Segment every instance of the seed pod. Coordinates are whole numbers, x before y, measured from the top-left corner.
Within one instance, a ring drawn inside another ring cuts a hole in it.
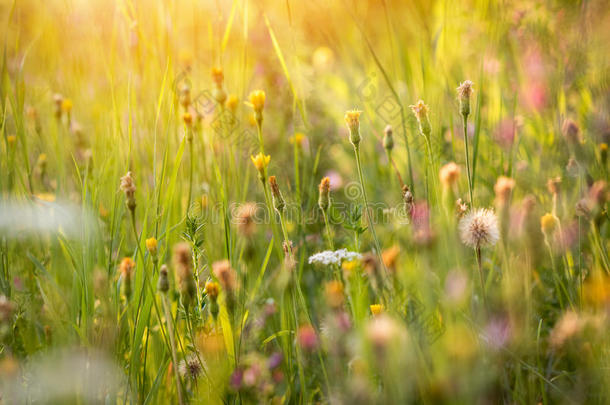
[[[168,271],[166,265],[162,265],[160,269],[160,272],[157,285],[157,289],[162,293],[167,293],[169,289]]]
[[[269,184],[272,192],[273,204],[276,210],[280,213],[285,207],[285,202],[281,193],[278,185],[275,176],[269,176]]]

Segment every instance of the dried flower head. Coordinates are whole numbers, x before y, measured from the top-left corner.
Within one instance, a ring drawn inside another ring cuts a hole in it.
[[[273,204],[275,209],[280,213],[285,207],[285,202],[280,190],[275,176],[269,176],[269,183],[272,195]]]
[[[123,291],[124,295],[129,299],[131,297],[132,289],[131,282],[133,277],[133,273],[135,268],[135,263],[130,257],[126,257],[122,259],[122,260],[119,266],[119,270],[123,279],[122,283]]]
[[[256,204],[252,202],[248,202],[239,206],[237,211],[235,221],[236,219],[237,226],[239,233],[245,236],[249,236],[253,234],[255,230],[256,221],[255,220],[257,208]]]
[[[460,173],[460,168],[455,162],[451,162],[444,165],[439,171],[439,178],[444,189],[452,189],[459,179]]]
[[[465,117],[470,114],[470,98],[474,91],[473,88],[473,81],[467,80],[460,84],[460,85],[457,89],[458,97],[460,104],[460,113]]]
[[[178,369],[180,374],[185,378],[193,380],[197,380],[202,373],[202,367],[197,356],[195,355],[189,355],[188,357],[180,362]]]
[[[462,242],[466,245],[477,249],[482,247],[495,245],[499,239],[498,219],[492,210],[480,208],[469,211],[460,221],[459,224],[459,231]]]
[[[319,196],[318,205],[322,211],[326,211],[330,206],[330,177],[323,177],[319,185]]]
[[[562,180],[561,177],[556,177],[548,179],[547,184],[547,188],[550,194],[557,194],[559,193]]]
[[[181,242],[173,246],[173,254],[172,258],[176,271],[176,275],[178,279],[178,285],[184,306],[187,308],[195,297],[196,291],[196,287],[193,275],[193,269],[191,249],[190,245],[186,242]]]
[[[515,182],[514,179],[503,176],[500,176],[497,180],[496,184],[494,186],[494,190],[496,197],[496,202],[500,204],[504,204],[508,201],[515,186]]]
[[[13,314],[15,307],[15,306],[6,296],[2,295],[0,297],[0,325],[10,320]]]
[[[348,128],[350,134],[349,137],[350,142],[355,146],[359,144],[361,139],[360,132],[359,127],[360,129],[360,116],[363,111],[357,110],[350,110],[346,112],[344,118]]]
[[[131,171],[128,171],[125,176],[121,177],[120,182],[120,189],[125,193],[126,199],[126,203],[129,209],[133,212],[136,206],[135,195],[136,187],[132,175]]]
[[[229,261],[230,260],[226,260],[217,261],[212,264],[212,269],[215,276],[224,290],[230,293],[235,292],[237,285],[236,274]]]
[[[157,284],[157,288],[159,292],[166,293],[169,289],[169,284],[168,271],[167,267],[164,263],[160,269],[159,276]]]

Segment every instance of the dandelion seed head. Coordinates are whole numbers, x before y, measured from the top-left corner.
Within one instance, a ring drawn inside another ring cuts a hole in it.
[[[469,212],[459,221],[459,231],[461,240],[465,245],[475,248],[495,245],[499,239],[498,221],[494,212],[488,209],[480,208]]]

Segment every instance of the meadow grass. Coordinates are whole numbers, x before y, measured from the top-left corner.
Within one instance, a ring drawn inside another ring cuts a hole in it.
[[[212,403],[369,404],[606,403],[610,400],[608,212],[609,71],[610,14],[605,1],[396,1],[143,1],[5,1],[0,4],[2,22],[0,188],[0,403]]]

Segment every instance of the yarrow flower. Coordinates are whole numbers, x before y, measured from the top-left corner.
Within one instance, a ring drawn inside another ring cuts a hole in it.
[[[326,265],[340,265],[342,261],[350,261],[359,260],[363,257],[360,253],[348,251],[346,248],[334,251],[328,250],[321,252],[315,254],[309,257],[309,263],[311,264],[316,263]]]
[[[461,240],[466,245],[477,249],[482,247],[495,245],[499,239],[498,221],[494,211],[487,209],[475,209],[466,214],[459,222],[459,231]]]

